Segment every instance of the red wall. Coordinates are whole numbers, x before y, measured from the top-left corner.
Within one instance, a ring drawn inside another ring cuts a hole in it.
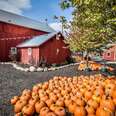
[[[47,32],[44,32],[28,28],[26,28],[24,27],[11,24],[7,24],[7,23],[0,22],[0,61],[8,61],[9,59],[8,54],[9,56],[9,51],[11,47],[14,47],[25,40],[32,38],[33,36],[42,35],[40,34],[44,34]]]
[[[62,39],[58,40],[54,39],[50,39],[50,40],[40,46],[41,47],[36,48],[32,48],[32,55],[35,62],[37,65],[38,60],[39,62],[42,56],[43,57],[47,59],[47,63],[51,64],[54,63],[58,63],[56,64],[62,63],[67,60],[66,59],[69,55],[70,57],[70,53],[69,49],[63,48],[65,45],[65,44]],[[20,58],[22,63],[26,64],[30,64],[29,63],[28,48],[19,48],[21,56],[21,58]],[[57,48],[59,49],[59,54],[56,54]]]
[[[36,30],[24,27],[11,24],[0,22],[0,38],[9,37],[7,38],[18,37],[33,36],[34,36],[46,33],[46,32]]]
[[[113,47],[107,50],[103,53],[103,59],[111,61],[116,61],[116,46]],[[111,55],[108,55],[109,54]]]
[[[32,56],[28,55],[28,48],[23,48],[19,49],[20,51],[20,59],[21,63],[25,64],[29,64],[30,63],[30,59],[33,58],[34,59],[34,63],[37,64],[39,60],[39,48],[32,48],[32,55],[30,55]]]
[[[9,60],[9,56],[8,58],[9,55],[10,49],[12,47],[14,47],[18,44],[25,40],[26,39],[1,39],[0,42],[0,61],[8,61]]]
[[[54,39],[55,38],[51,39],[47,42],[41,46],[40,47],[40,54],[41,58],[43,55],[45,59],[46,58],[47,59],[47,63],[51,64],[54,63],[58,63],[56,64],[63,63],[65,61],[68,56],[70,56],[70,52],[69,49],[65,48],[62,48],[66,45],[63,41],[63,39],[56,40],[56,38]],[[57,54],[56,55],[57,49],[59,49],[59,53]]]

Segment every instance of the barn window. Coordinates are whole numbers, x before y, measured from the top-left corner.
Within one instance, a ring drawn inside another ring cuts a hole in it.
[[[11,54],[17,54],[17,48],[15,47],[11,47]]]
[[[107,56],[111,56],[111,53],[109,52],[108,51]]]
[[[28,48],[28,55],[32,55],[32,48]]]

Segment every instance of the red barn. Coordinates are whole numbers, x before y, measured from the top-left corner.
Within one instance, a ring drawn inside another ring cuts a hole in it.
[[[110,61],[116,61],[116,45],[113,45],[112,47],[107,50],[104,51],[103,55],[103,59]]]
[[[32,62],[33,60],[34,64],[35,64],[39,63],[43,58],[48,64],[52,64],[54,63],[58,64],[63,63],[66,59],[67,58],[69,57],[70,53],[69,49],[67,49],[65,42],[64,44],[64,39],[61,33],[54,32],[52,33],[46,34],[38,36],[35,37],[22,43],[23,44],[20,44],[16,47],[18,48],[20,52],[21,62],[25,64],[29,64],[31,60]]]
[[[23,16],[18,15],[11,13],[1,10],[0,11],[0,61],[8,61],[9,59],[9,51],[10,51],[12,47],[16,47],[16,45],[18,45],[20,43],[33,37],[36,36],[52,32],[54,32],[54,30],[47,25],[47,24],[32,20],[32,19],[27,18]]]
[[[10,13],[6,11],[0,10],[0,61],[9,61],[9,51],[15,48],[16,48],[17,45],[21,44],[21,43],[29,40],[31,39],[33,40],[36,35],[38,39],[40,35],[48,34],[56,32],[55,31],[45,23],[39,22],[16,14]],[[32,55],[33,59],[35,59],[35,63],[36,62],[40,60],[40,52],[42,57],[43,56],[48,57],[52,59],[52,61],[50,59],[49,62],[51,62],[56,61],[55,57],[54,59],[53,57],[53,53],[49,51],[52,50],[54,46],[54,48],[61,45],[62,46],[64,45],[63,41],[61,42],[60,42],[62,39],[61,40],[56,42],[55,39],[48,38],[51,39],[48,41],[54,41],[52,46],[50,42],[40,45],[38,43],[38,49],[37,51],[37,46],[33,46],[33,43],[32,45],[33,49],[32,53],[35,55]],[[21,62],[26,63],[28,63],[29,59],[28,60],[28,55],[26,56],[23,51],[27,52],[26,49],[26,47],[24,47],[19,50],[21,54],[19,54],[21,58]],[[66,52],[65,54],[63,51],[59,54],[64,53],[61,56],[61,58],[57,59],[59,61],[56,62],[60,62],[62,61],[66,58],[67,54]],[[47,47],[42,47],[45,46]],[[65,51],[64,48],[63,50]],[[45,52],[44,54],[42,53]],[[52,47],[50,47],[51,45]],[[64,55],[66,54],[66,56]],[[43,39],[44,41],[44,38]],[[43,49],[40,49],[41,48]],[[47,48],[49,49],[46,49]],[[31,52],[31,49],[30,50]]]

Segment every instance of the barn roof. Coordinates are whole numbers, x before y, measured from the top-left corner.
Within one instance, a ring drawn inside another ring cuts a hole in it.
[[[35,37],[22,43],[16,46],[20,48],[25,47],[36,47],[41,45],[50,39],[58,33],[59,32],[52,32],[54,33],[46,34],[38,36]]]
[[[13,24],[25,27],[29,28],[43,31],[48,32],[54,32],[54,30],[47,24],[42,22],[36,21],[26,17],[22,16],[12,13],[5,11],[0,9],[0,21],[3,22],[11,24]]]

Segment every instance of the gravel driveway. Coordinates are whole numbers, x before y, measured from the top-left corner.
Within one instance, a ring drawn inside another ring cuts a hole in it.
[[[0,64],[0,116],[13,116],[13,110],[11,104],[10,106],[10,101],[11,97],[16,96],[14,95],[19,95],[23,89],[28,88],[32,88],[33,85],[39,82],[42,82],[48,80],[54,76],[59,76],[57,75],[64,76],[73,76],[83,74],[83,72],[78,72],[77,74],[76,68],[77,70],[77,66],[72,66],[65,68],[54,71],[44,72],[32,72],[34,73],[28,72],[24,72],[18,71],[15,69],[10,65],[6,65]]]
[[[12,108],[9,101],[10,101],[10,98],[16,95],[19,95],[24,88],[32,88],[33,85],[39,82],[42,82],[48,80],[54,76],[57,75],[67,76],[71,76],[76,75],[76,71],[75,66],[73,66],[66,68],[54,71],[44,72],[36,72],[32,73],[30,72],[26,73],[28,72],[23,72],[15,70],[11,65],[6,65],[0,64],[0,116],[13,116],[13,113]]]

